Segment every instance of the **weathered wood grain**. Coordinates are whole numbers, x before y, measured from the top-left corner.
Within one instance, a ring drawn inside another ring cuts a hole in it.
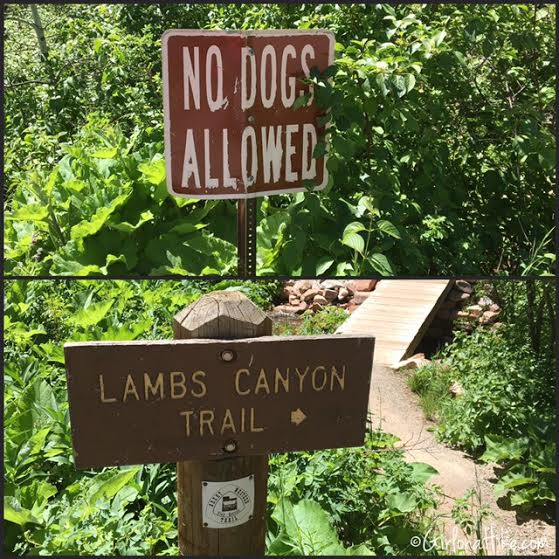
[[[212,555],[233,556],[238,555],[263,556],[265,548],[268,456],[237,457],[201,462],[186,461],[177,463],[177,486],[179,547],[182,555]],[[214,292],[203,297],[176,315],[173,326],[175,338],[184,339],[202,337],[222,339],[226,338],[233,339],[272,335],[272,322],[263,312],[245,296],[238,292]],[[224,481],[241,478],[248,475],[255,475],[255,498],[253,519],[237,527],[222,529],[205,528],[202,524],[202,481]]]
[[[370,295],[336,331],[340,334],[367,334],[375,336],[375,365],[389,365],[412,355],[428,327],[453,284],[453,280],[381,280]]]

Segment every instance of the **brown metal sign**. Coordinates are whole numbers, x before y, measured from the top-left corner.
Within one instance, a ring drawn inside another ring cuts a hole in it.
[[[334,38],[332,32],[307,30],[231,31],[167,30],[162,37],[163,91],[165,130],[165,152],[168,188],[172,195],[193,198],[247,198],[271,194],[300,191],[310,186],[319,191],[327,185],[326,157],[312,158],[313,150],[325,130],[317,122],[320,111],[313,99],[313,91],[301,80],[309,76],[313,66],[322,72],[333,64]],[[308,105],[294,110],[296,99],[309,93]]]
[[[372,336],[333,336],[266,337],[235,340],[194,340],[68,343],[65,348],[71,421],[76,467],[84,468],[115,465],[212,459],[228,456],[243,456],[288,451],[357,446],[362,445],[364,440],[374,344]]]

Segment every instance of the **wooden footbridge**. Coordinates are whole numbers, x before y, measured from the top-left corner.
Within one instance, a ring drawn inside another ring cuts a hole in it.
[[[452,286],[452,280],[430,280],[380,280],[375,289],[338,329],[336,333],[347,334],[372,334],[375,338],[374,365],[390,365],[413,355],[414,351]]]

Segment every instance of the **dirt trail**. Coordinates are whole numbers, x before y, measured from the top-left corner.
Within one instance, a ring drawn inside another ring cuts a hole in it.
[[[379,426],[383,431],[396,435],[401,441],[400,446],[404,447],[407,461],[428,463],[438,470],[439,474],[433,478],[433,482],[441,487],[445,496],[439,512],[448,514],[452,508],[454,498],[462,497],[468,489],[478,486],[484,503],[490,506],[494,516],[484,520],[485,549],[488,554],[535,555],[555,555],[555,527],[539,519],[519,519],[515,511],[504,510],[497,505],[492,482],[495,477],[492,466],[479,464],[462,452],[450,448],[438,442],[429,430],[435,424],[425,419],[416,396],[407,385],[405,373],[397,372],[385,367],[380,366],[373,369],[372,385],[370,397],[370,407],[373,417],[373,426]],[[457,553],[467,545],[464,534],[449,517],[441,519],[447,544],[447,554]]]

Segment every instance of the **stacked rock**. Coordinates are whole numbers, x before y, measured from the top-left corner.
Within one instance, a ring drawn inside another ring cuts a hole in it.
[[[361,304],[368,296],[370,292],[374,290],[377,280],[340,280],[330,279],[320,280],[316,279],[312,280],[302,279],[298,280],[287,280],[284,285],[282,295],[282,303],[273,310],[279,313],[300,314],[307,312],[315,313],[329,305],[333,305],[347,309],[350,313]]]
[[[454,283],[446,298],[439,307],[436,314],[425,335],[426,340],[430,339],[437,343],[428,344],[428,349],[432,350],[441,343],[449,343],[452,339],[452,332],[455,327],[455,321],[460,315],[461,310],[466,303],[470,300],[473,290],[473,285],[469,282],[464,280],[458,279]]]

